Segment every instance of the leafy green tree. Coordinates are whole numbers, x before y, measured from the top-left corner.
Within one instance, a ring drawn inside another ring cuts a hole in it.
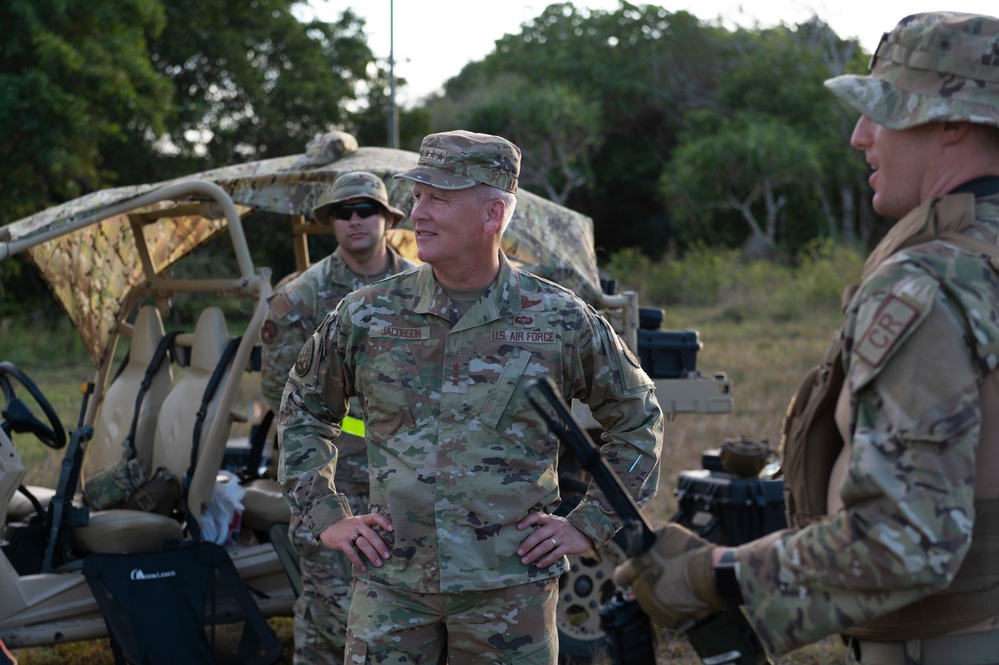
[[[361,20],[348,10],[334,23],[299,18],[300,0],[191,0],[183,3],[177,0],[10,0],[0,5],[0,154],[7,166],[0,179],[7,222],[102,187],[161,180],[230,163],[303,152],[310,139],[334,127],[351,131],[371,108],[368,95],[383,90],[386,78],[367,45]],[[8,261],[0,270],[8,293],[45,292],[29,288],[31,273]],[[287,245],[287,229],[261,224],[271,233],[257,247]],[[265,265],[281,263],[273,257],[254,257]]]
[[[738,30],[729,39],[737,58],[718,81],[717,102],[720,113],[687,114],[683,136],[664,172],[662,184],[674,219],[684,226],[684,233],[691,238],[704,234],[732,244],[737,227],[748,224],[748,238],[738,239],[757,248],[757,253],[771,253],[779,247],[795,252],[817,236],[852,240],[855,216],[857,155],[844,136],[843,110],[822,83],[855,63],[856,43],[841,41],[825,24],[815,18],[798,26],[784,26],[760,31]]]
[[[522,186],[536,192],[557,203],[564,204],[575,189],[589,184],[593,181],[591,159],[602,140],[600,105],[585,98],[571,87],[556,83],[534,83],[518,75],[507,74],[478,87],[461,97],[463,102],[448,105],[451,125],[504,136],[519,146],[523,154],[520,182]]]
[[[731,109],[750,109],[756,113],[775,118],[805,134],[818,156],[820,168],[818,174],[810,174],[812,187],[797,188],[803,199],[801,205],[790,205],[788,215],[797,222],[784,240],[796,248],[815,236],[828,236],[852,244],[856,239],[858,183],[857,174],[864,164],[848,143],[857,114],[840,104],[824,85],[825,80],[848,72],[863,71],[867,60],[856,41],[840,39],[829,26],[815,16],[796,26],[781,26],[760,31],[737,31],[732,37],[739,43],[740,63],[720,82],[719,99],[722,106]]]
[[[9,0],[0,6],[0,155],[11,166],[1,175],[7,221],[104,186],[154,181],[235,162],[303,152],[310,139],[334,127],[352,131],[355,119],[370,109],[365,94],[383,89],[386,78],[366,43],[362,20],[348,10],[335,23],[299,19],[294,12],[300,0],[196,0],[181,2],[174,0]]]
[[[312,138],[333,128],[351,131],[356,108],[366,109],[365,90],[380,87],[385,77],[366,43],[362,20],[348,9],[337,22],[299,19],[294,12],[299,0],[202,0],[182,2],[165,1],[166,25],[160,36],[150,46],[152,63],[172,84],[174,101],[163,132],[157,135],[134,135],[127,154],[120,154],[123,163],[133,162],[126,175],[131,181],[150,181],[237,162],[301,153]]]
[[[825,79],[849,71],[861,71],[864,56],[855,41],[843,41],[817,16],[796,26],[730,31],[690,14],[622,1],[618,10],[586,12],[566,3],[550,5],[536,18],[523,24],[520,31],[497,41],[495,51],[480,62],[470,64],[445,85],[445,97],[429,102],[434,129],[464,126],[474,118],[499,128],[516,110],[485,109],[484,100],[507,90],[503,82],[516,77],[530,81],[535,90],[556,85],[599,109],[597,132],[586,183],[571,190],[564,202],[594,217],[598,242],[606,250],[637,245],[654,257],[676,242],[685,246],[703,232],[713,241],[740,245],[747,235],[793,251],[819,236],[851,240],[866,237],[857,172],[859,161],[848,143],[853,118],[822,85]],[[680,156],[716,172],[702,174],[703,181],[727,182],[729,199],[714,199],[709,203],[676,197],[680,191],[662,189],[664,165],[672,165],[665,180],[693,188],[692,166],[681,170],[687,180],[676,180],[681,148],[700,143],[715,159],[685,149]],[[723,144],[747,161],[733,174],[722,157],[711,153]],[[694,129],[708,116],[728,133],[712,140]],[[786,159],[806,159],[806,167],[781,171],[759,181],[762,166],[784,169]],[[510,107],[529,103],[525,92],[506,100]],[[733,182],[736,172],[748,180]]]
[[[515,95],[519,103],[513,106],[506,132],[514,138],[523,151],[522,181],[526,187],[534,188],[555,203],[565,204],[573,191],[592,182],[592,156],[603,140],[601,129],[600,106],[577,93],[570,87],[559,84],[532,86],[521,80],[521,93]]]
[[[172,84],[174,101],[163,132],[157,135],[134,135],[128,147],[115,153],[115,163],[128,166],[121,174],[122,182],[152,182],[230,164],[302,153],[313,138],[334,128],[357,134],[358,119],[376,111],[386,79],[367,43],[363,20],[348,9],[336,21],[326,22],[305,17],[300,0],[187,0],[165,0],[166,25],[160,37],[150,45],[152,62]],[[246,226],[255,264],[272,268],[275,282],[294,268],[288,227],[265,214],[255,214]],[[220,258],[211,244],[202,250],[210,261]]]
[[[676,144],[684,115],[691,110],[716,107],[716,84],[726,65],[726,30],[704,24],[688,12],[672,13],[660,7],[622,2],[620,8],[612,12],[578,10],[569,3],[552,4],[539,16],[523,25],[520,32],[497,41],[496,50],[482,61],[467,66],[445,85],[445,99],[431,103],[435,127],[453,125],[456,111],[467,121],[479,98],[506,77],[516,76],[531,82],[537,89],[556,85],[594,110],[586,112],[595,119],[588,170],[581,171],[588,181],[574,186],[563,202],[593,217],[601,249],[613,250],[625,246],[641,246],[658,255],[675,232],[664,211],[658,183],[662,167]],[[506,101],[511,107],[525,102],[519,95]]]
[[[68,0],[8,0],[0,6],[0,160],[6,167],[0,171],[0,187],[4,202],[2,220],[7,222],[114,182],[116,165],[105,159],[106,147],[125,144],[129,136],[161,133],[172,97],[168,80],[153,67],[148,44],[161,33],[166,23],[163,8],[159,0],[90,0],[81,3]]]
[[[730,120],[706,110],[690,121],[691,137],[677,148],[663,176],[663,186],[675,218],[690,229],[691,239],[707,237],[730,244],[738,234],[725,225],[737,218],[749,227],[749,239],[743,244],[756,248],[754,253],[772,254],[776,248],[778,227],[788,202],[785,190],[808,183],[818,177],[819,163],[815,147],[804,134],[776,119],[747,113],[740,114]]]

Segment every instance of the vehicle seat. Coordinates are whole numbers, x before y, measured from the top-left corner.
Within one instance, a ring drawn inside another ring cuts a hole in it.
[[[87,448],[83,464],[82,483],[84,489],[88,479],[98,472],[111,466],[123,459],[126,453],[123,443],[129,434],[135,413],[136,400],[147,369],[164,334],[164,329],[159,310],[152,306],[144,306],[139,311],[135,321],[128,358],[125,366],[107,389],[94,428],[94,435]],[[163,403],[172,389],[173,375],[171,363],[164,361],[154,375],[143,397],[136,423],[134,444],[137,457],[147,470],[151,470],[155,426]]]
[[[162,319],[158,309],[152,306],[144,306],[138,312],[133,328],[127,361],[106,392],[94,428],[94,435],[86,450],[81,477],[82,490],[89,478],[99,471],[112,465],[124,457],[125,451],[122,445],[130,430],[137,396],[147,368],[164,333]],[[153,428],[161,406],[172,385],[172,367],[165,361],[153,377],[144,397],[136,425],[135,444],[138,457],[148,469],[152,450]],[[7,522],[23,521],[36,511],[29,499],[17,490],[13,496],[7,510]],[[39,486],[27,486],[28,491],[46,508],[56,489]]]
[[[214,306],[203,311],[197,322],[191,349],[190,367],[164,400],[156,423],[149,467],[151,472],[163,467],[178,479],[183,479],[191,464],[194,427],[205,390],[229,343],[228,329],[222,311]],[[84,552],[142,552],[162,549],[164,539],[182,539],[183,527],[178,521],[168,516],[124,509],[91,512],[88,526],[74,528],[73,541],[75,549]],[[208,473],[199,467],[218,458],[210,474],[213,480],[221,466],[221,453],[216,455],[207,439],[224,388],[220,385],[209,403],[201,429],[198,460],[199,472]],[[198,486],[192,484],[187,503],[200,502],[200,506],[208,505],[214,485]]]
[[[256,532],[268,532],[271,526],[278,522],[288,523],[291,517],[290,510],[279,484],[273,479],[274,469],[270,468],[263,477],[255,477],[242,483],[245,492],[243,500],[242,526]],[[274,447],[273,453],[277,453],[275,440],[274,413],[269,411],[251,434],[250,441],[250,449],[270,445]],[[247,469],[255,474],[261,473],[259,468],[251,469]],[[269,465],[276,464],[276,456],[271,458]]]
[[[245,492],[242,502],[244,509],[242,515],[242,526],[255,531],[267,531],[271,525],[277,522],[288,522],[291,516],[290,509],[284,498],[280,485],[274,480],[267,478],[259,478],[248,482],[243,485]]]
[[[19,522],[23,521],[36,512],[35,508],[31,501],[16,489],[7,507],[6,518],[6,522]],[[28,491],[38,500],[44,510],[55,495],[55,489],[39,486],[27,486]]]

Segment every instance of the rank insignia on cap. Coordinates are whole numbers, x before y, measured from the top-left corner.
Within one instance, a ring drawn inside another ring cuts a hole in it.
[[[295,364],[295,371],[300,376],[305,376],[311,367],[314,353],[314,338],[310,337],[303,346],[299,354]]]
[[[422,152],[421,156],[424,161],[430,162],[435,164],[442,165],[446,162],[447,153],[438,149],[427,149]]]
[[[897,297],[892,296],[882,304],[872,321],[855,348],[855,353],[859,358],[872,367],[878,367],[898,341],[902,338],[903,334],[917,317],[919,312],[914,306]]]

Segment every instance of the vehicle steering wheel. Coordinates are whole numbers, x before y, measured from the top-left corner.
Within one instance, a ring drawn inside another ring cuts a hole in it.
[[[0,365],[0,385],[4,398],[4,405],[2,411],[3,420],[0,425],[9,438],[12,432],[33,434],[44,444],[54,449],[60,449],[66,446],[67,440],[65,430],[57,414],[51,404],[32,380],[18,368],[9,361],[2,361]],[[35,417],[28,405],[16,395],[11,379],[16,379],[29,393],[47,417],[48,424]]]

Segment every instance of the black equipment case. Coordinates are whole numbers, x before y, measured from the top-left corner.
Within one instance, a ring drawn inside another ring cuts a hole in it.
[[[651,378],[681,378],[696,371],[697,352],[701,349],[698,330],[658,330],[638,329],[638,356],[642,367]]]
[[[702,348],[697,330],[678,330],[660,329],[664,319],[664,311],[660,308],[641,307],[639,311],[639,329],[637,333],[637,355],[643,370],[652,378],[681,378],[696,372],[696,359],[698,351]]]
[[[724,471],[707,469],[680,471],[676,493],[678,510],[671,520],[692,530],[713,543],[725,546],[737,546],[786,527],[782,479],[741,478]]]

